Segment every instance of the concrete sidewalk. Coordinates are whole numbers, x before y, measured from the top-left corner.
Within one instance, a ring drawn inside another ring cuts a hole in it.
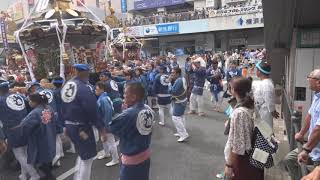
[[[285,124],[284,119],[278,118],[280,119],[274,119],[274,131],[276,138],[280,141],[279,148],[277,154],[275,158],[276,163],[275,161],[276,166],[266,170],[265,173],[265,180],[290,180],[290,178],[287,172],[280,168],[279,162],[281,165],[281,161],[286,155],[289,151],[289,145],[287,136],[285,133]],[[277,105],[277,111],[280,112],[280,105]]]

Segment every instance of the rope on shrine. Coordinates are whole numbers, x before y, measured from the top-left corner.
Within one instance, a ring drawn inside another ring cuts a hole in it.
[[[111,30],[111,28],[106,24],[91,10],[80,0],[78,0],[76,1],[80,4],[94,16],[94,18],[98,21],[99,25],[103,26],[106,29],[107,33],[106,39],[105,52],[105,60],[107,57],[107,50],[109,50],[111,53],[111,49],[108,49],[109,46],[109,38]]]
[[[25,30],[27,22],[30,17],[34,12],[40,1],[37,1],[36,5],[33,7],[28,16],[25,20],[21,28],[15,32],[16,41],[17,41],[21,49],[22,53],[23,56],[29,72],[30,74],[30,76],[33,82],[35,82],[36,81],[35,76],[32,69],[32,65],[30,63],[26,54],[25,49],[20,39],[20,32],[23,30]]]

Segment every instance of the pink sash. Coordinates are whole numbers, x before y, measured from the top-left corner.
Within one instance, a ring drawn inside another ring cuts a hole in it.
[[[131,156],[123,155],[122,153],[121,157],[121,160],[123,165],[137,165],[145,161],[150,158],[150,150],[148,149],[138,154]]]

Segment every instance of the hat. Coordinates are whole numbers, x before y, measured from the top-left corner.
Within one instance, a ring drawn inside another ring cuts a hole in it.
[[[64,82],[65,81],[61,78],[56,78],[52,80],[52,83],[55,84],[63,84]]]
[[[0,88],[9,88],[10,83],[7,81],[0,81]]]
[[[107,71],[103,71],[105,72],[100,73],[100,76],[105,76],[111,78],[111,72]]]
[[[268,62],[266,61],[261,61],[256,64],[256,68],[264,74],[269,75],[271,72],[271,68]]]
[[[90,71],[90,68],[88,64],[74,64],[73,66],[76,70],[81,72],[84,71]]]

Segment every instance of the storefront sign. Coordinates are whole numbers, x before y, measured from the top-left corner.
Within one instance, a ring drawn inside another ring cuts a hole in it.
[[[206,0],[206,7],[214,7],[215,3],[216,0]]]
[[[199,20],[185,21],[181,21],[179,24],[179,33],[181,34],[185,34],[197,32],[208,32],[208,19],[203,19]]]
[[[133,27],[128,27],[127,29],[127,33],[126,31],[127,36],[139,37],[143,37],[144,31],[143,33],[144,29],[142,26],[135,26]],[[114,28],[116,29],[112,29],[112,39],[117,38],[120,33],[122,33],[123,28]]]
[[[181,4],[185,3],[185,0],[134,0],[134,9],[139,10],[143,9],[147,9],[161,7],[170,6],[174,5]]]
[[[262,12],[263,10],[263,9],[262,5],[258,6],[254,6],[240,7],[226,9],[216,10],[209,10],[209,17],[227,16],[238,15],[245,14],[249,14],[253,13]]]
[[[255,14],[250,14],[231,16],[226,16],[213,18],[209,18],[208,21],[208,31],[214,31],[227,30],[238,29],[255,28],[264,27],[264,24],[263,13],[253,13]]]
[[[141,37],[143,36],[143,32],[144,28],[141,26],[137,26],[133,27],[129,27],[128,30],[127,34],[130,36]]]
[[[238,38],[234,39],[230,39],[229,41],[229,45],[231,46],[235,46],[244,45],[246,44],[246,42],[245,38]]]
[[[178,23],[175,23],[171,24],[166,24],[156,25],[148,26],[144,27],[144,34],[145,36],[154,35],[163,35],[174,34],[178,34],[179,32],[179,25]]]

